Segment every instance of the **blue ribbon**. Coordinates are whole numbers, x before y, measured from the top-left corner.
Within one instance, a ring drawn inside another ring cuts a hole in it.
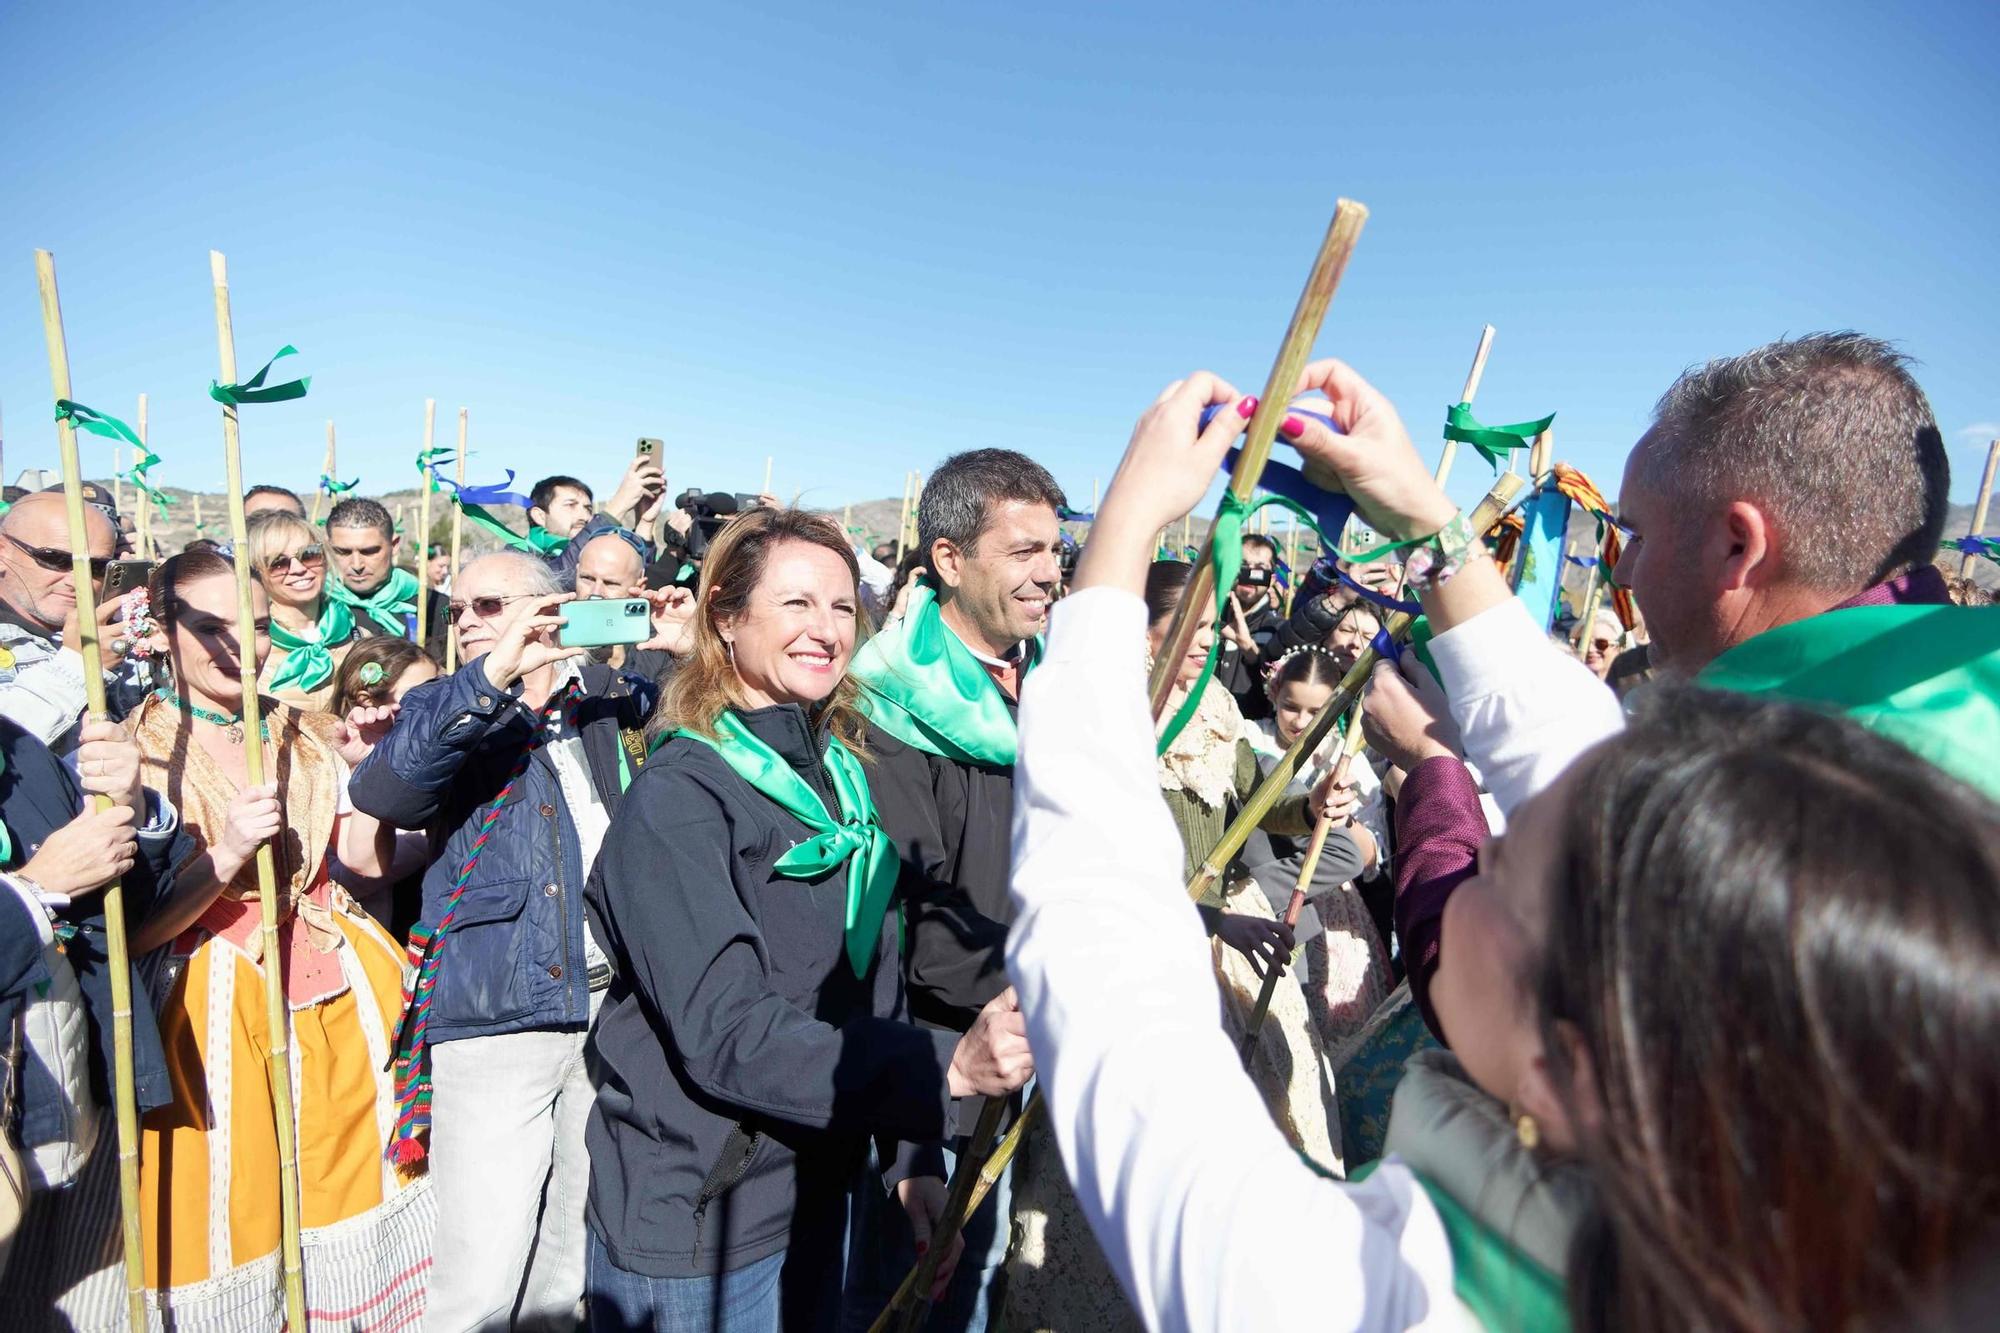
[[[2000,560],[2000,536],[1969,535],[1964,537],[1948,540],[1944,544],[1963,553],[1975,555],[1983,555],[1990,559]]]
[[[1354,511],[1353,501],[1347,494],[1327,491],[1308,480],[1301,470],[1274,460],[1268,462],[1258,484],[1262,490],[1289,499],[1312,513],[1323,535],[1335,541]],[[1309,417],[1338,432],[1339,428],[1330,416],[1293,407],[1290,414]],[[1222,472],[1228,476],[1240,454],[1240,445],[1230,450],[1222,465]],[[1217,412],[1229,404],[1214,404],[1203,410],[1200,425],[1205,428]]]
[[[1367,587],[1349,575],[1336,564],[1333,572],[1339,583],[1353,591],[1365,601],[1384,609],[1414,616],[1423,614],[1423,609],[1418,602],[1399,600]]]
[[[1382,659],[1399,666],[1404,651],[1403,647],[1390,638],[1384,629],[1378,628],[1371,641],[1371,646]]]
[[[1580,557],[1569,555],[1564,557],[1568,563],[1585,568],[1594,568],[1600,564],[1600,557]]]
[[[526,510],[532,506],[531,497],[509,490],[517,473],[512,469],[505,469],[506,479],[499,483],[475,486],[464,486],[442,474],[441,469],[444,463],[452,461],[454,456],[450,451],[442,451],[444,456],[426,463],[436,489],[449,488],[462,505],[512,505]]]

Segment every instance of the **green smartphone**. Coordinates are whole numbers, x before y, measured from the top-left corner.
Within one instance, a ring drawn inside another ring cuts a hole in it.
[[[560,605],[562,622],[557,641],[564,647],[590,647],[640,643],[652,637],[649,603],[644,598],[574,600]]]

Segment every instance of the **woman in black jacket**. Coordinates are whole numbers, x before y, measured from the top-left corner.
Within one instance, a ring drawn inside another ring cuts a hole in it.
[[[857,634],[857,564],[836,524],[799,511],[758,508],[732,521],[706,554],[691,656],[668,688],[653,726],[655,753],[636,778],[604,843],[585,900],[618,972],[591,1039],[600,1091],[586,1135],[591,1159],[587,1287],[593,1328],[768,1330],[831,1326],[839,1320],[846,1198],[860,1177],[871,1135],[919,1239],[926,1239],[944,1198],[940,1141],[955,1130],[953,1098],[1012,1092],[1032,1071],[1012,990],[993,1001],[966,1035],[920,1028],[905,1020],[896,923],[889,915],[898,855],[874,818],[848,667]]]

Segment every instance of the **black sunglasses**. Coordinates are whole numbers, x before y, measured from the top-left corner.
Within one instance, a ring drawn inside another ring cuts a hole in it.
[[[272,556],[265,562],[267,568],[274,570],[286,568],[296,562],[302,569],[309,570],[324,567],[324,550],[320,544],[309,544],[294,553]]]
[[[68,572],[73,569],[73,559],[71,553],[67,551],[30,545],[7,533],[9,540],[42,568],[55,573]],[[112,561],[113,557],[89,557],[89,565],[93,579],[103,579]]]

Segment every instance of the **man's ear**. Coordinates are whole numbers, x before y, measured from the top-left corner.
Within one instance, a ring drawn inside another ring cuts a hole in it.
[[[547,527],[548,513],[544,508],[537,506],[532,506],[526,511],[531,525],[539,527]]]
[[[938,538],[933,543],[926,566],[944,588],[956,590],[962,582],[966,561],[965,554],[952,542],[944,538]]]
[[[1727,505],[1717,521],[1721,533],[1716,543],[1721,558],[1718,563],[1720,591],[1735,592],[1767,585],[1776,580],[1779,569],[1779,536],[1769,514],[1750,501],[1738,500]]]

